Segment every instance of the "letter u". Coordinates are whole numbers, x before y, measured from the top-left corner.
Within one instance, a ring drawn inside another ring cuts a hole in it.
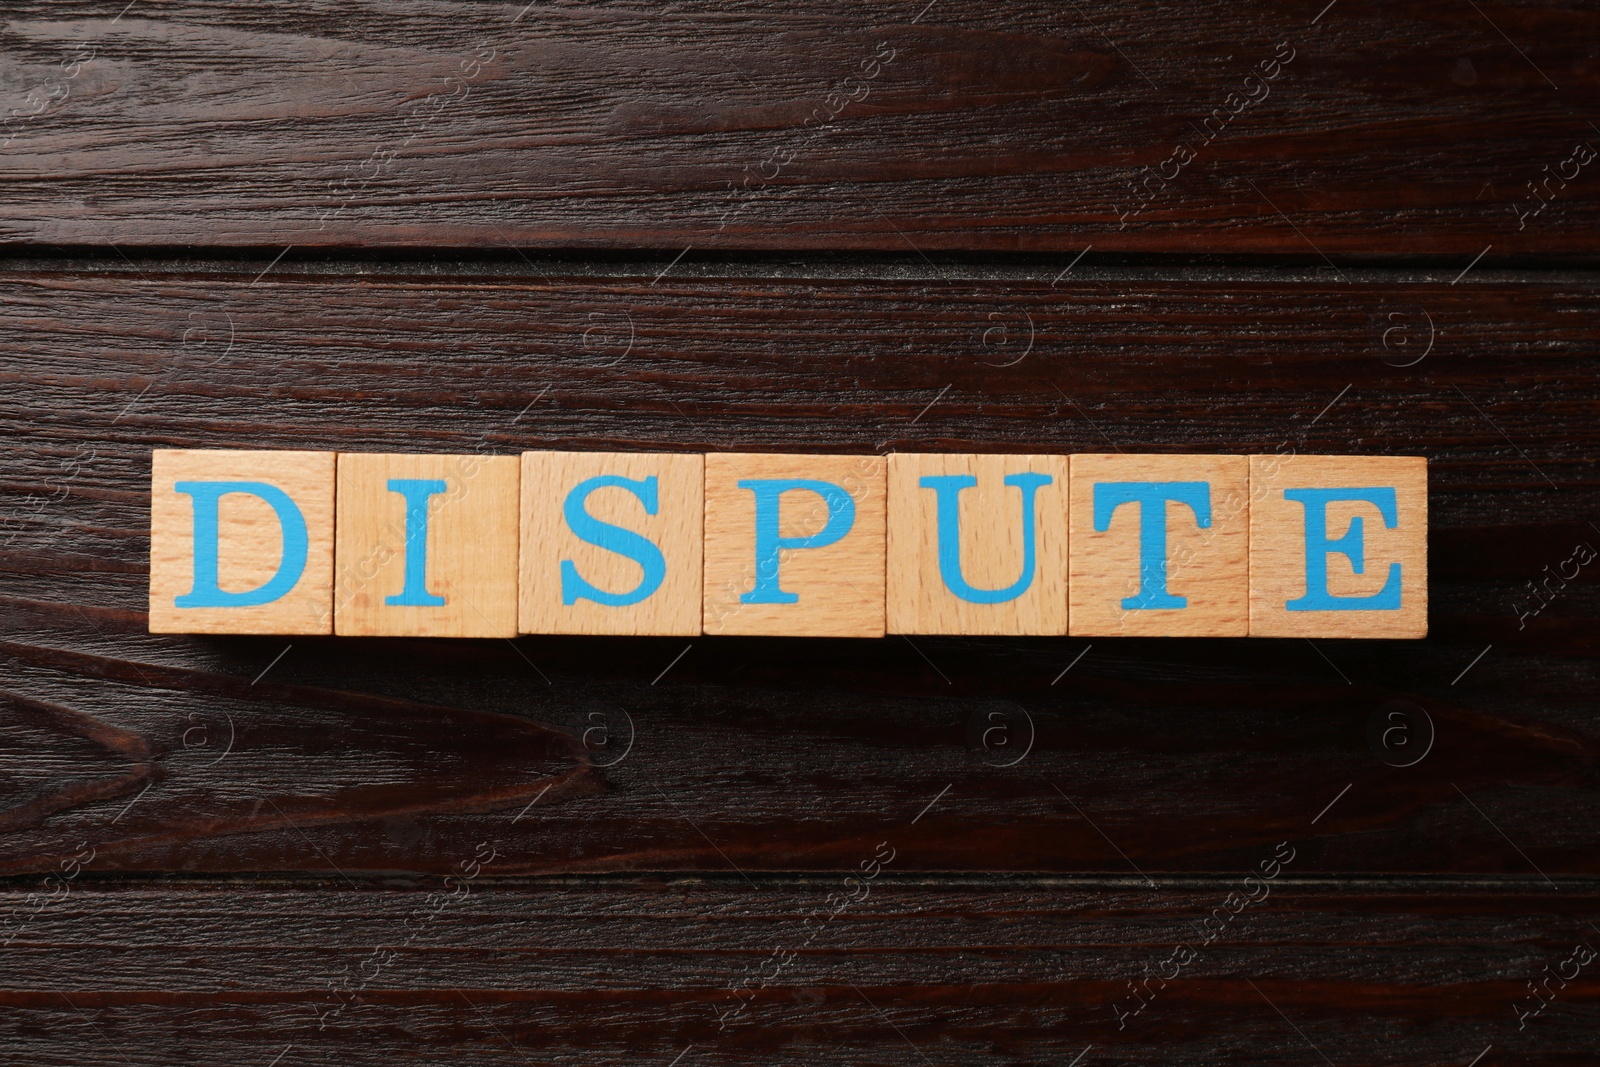
[[[1016,487],[1021,491],[1023,560],[1020,576],[1013,584],[1002,589],[987,590],[975,588],[964,579],[960,561],[959,492],[978,483],[973,475],[956,475],[922,476],[918,486],[936,491],[938,558],[941,577],[952,594],[965,601],[980,604],[996,604],[1011,601],[1022,595],[1032,585],[1036,567],[1036,518],[1035,498],[1038,488],[1052,484],[1053,476],[1032,472],[1007,475],[1003,484]]]

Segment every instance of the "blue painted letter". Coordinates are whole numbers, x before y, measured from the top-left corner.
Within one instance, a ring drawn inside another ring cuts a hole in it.
[[[841,486],[827,481],[803,479],[746,479],[736,482],[738,488],[751,491],[755,498],[755,559],[756,581],[754,587],[739,598],[742,604],[790,604],[798,602],[800,596],[780,589],[780,550],[827,547],[842,539],[853,527],[855,516],[855,501]],[[811,536],[785,538],[780,536],[779,510],[781,494],[793,490],[806,490],[821,497],[827,509],[827,518],[821,530]]]
[[[978,483],[973,475],[924,476],[919,481],[919,487],[935,489],[936,495],[938,558],[941,577],[952,594],[965,601],[981,604],[1003,603],[1017,598],[1031,586],[1036,566],[1035,495],[1038,489],[1053,482],[1051,475],[1030,472],[1005,476],[1003,484],[1020,488],[1022,495],[1022,538],[1024,554],[1020,577],[1010,587],[992,590],[978,589],[965,582],[960,561],[959,494],[962,489],[973,487]]]
[[[428,593],[426,587],[426,567],[430,497],[447,491],[447,482],[439,479],[390,479],[387,483],[388,491],[401,494],[406,500],[404,587],[400,593],[384,598],[387,606],[418,606],[433,607],[446,605],[446,598]]]
[[[1305,512],[1306,589],[1304,596],[1286,601],[1285,608],[1291,611],[1335,610],[1399,610],[1401,606],[1401,563],[1391,562],[1384,586],[1377,594],[1361,597],[1340,597],[1329,594],[1327,580],[1327,556],[1336,551],[1350,560],[1354,574],[1364,574],[1365,554],[1363,517],[1353,516],[1346,534],[1330,541],[1327,536],[1326,508],[1329,503],[1339,501],[1360,501],[1372,504],[1379,510],[1386,528],[1395,528],[1398,524],[1396,491],[1394,487],[1368,487],[1364,488],[1297,488],[1284,490],[1285,498],[1301,502]]]
[[[276,601],[293,589],[302,576],[308,555],[308,536],[303,514],[290,497],[276,486],[258,482],[211,482],[185,481],[174,483],[174,491],[193,497],[194,526],[193,543],[193,586],[190,592],[176,597],[174,603],[179,608],[258,606]],[[274,576],[256,589],[244,592],[222,591],[218,585],[219,527],[219,500],[228,493],[246,493],[258,497],[272,507],[279,521],[282,539],[280,562]]]
[[[1211,527],[1210,486],[1208,482],[1110,482],[1094,484],[1094,529],[1098,532],[1107,531],[1116,508],[1126,503],[1138,503],[1140,511],[1140,590],[1137,595],[1122,599],[1123,610],[1185,609],[1188,598],[1170,594],[1167,589],[1167,502],[1172,501],[1188,505],[1195,514],[1199,529]]]
[[[582,578],[571,559],[560,561],[562,603],[570,606],[580,599],[588,599],[604,606],[619,607],[635,604],[651,596],[664,581],[666,570],[665,560],[657,545],[637,533],[593,518],[586,511],[586,499],[595,490],[607,487],[625,488],[639,499],[648,515],[658,514],[658,478],[652,475],[640,481],[616,476],[599,476],[582,481],[568,494],[564,506],[564,517],[573,534],[585,542],[629,558],[642,567],[643,575],[637,586],[629,592],[615,593],[603,591]]]

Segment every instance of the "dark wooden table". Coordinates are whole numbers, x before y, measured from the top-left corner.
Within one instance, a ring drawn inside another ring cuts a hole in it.
[[[1600,10],[1572,1],[1000,2],[606,4],[373,0],[240,6],[215,0],[17,0],[0,30],[0,969],[0,1063],[23,1065],[578,1064],[1591,1065],[1599,1060],[1600,886],[1599,563],[1570,563],[1600,547]],[[499,452],[579,449],[1353,452],[1431,457],[1431,634],[1424,642],[940,638],[411,640],[152,636],[145,631],[149,453],[160,446]]]

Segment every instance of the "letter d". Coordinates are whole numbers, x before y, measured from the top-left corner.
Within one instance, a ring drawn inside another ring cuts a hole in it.
[[[173,484],[174,492],[193,497],[193,585],[190,592],[176,597],[174,603],[177,608],[240,607],[260,606],[278,600],[293,589],[303,574],[308,554],[308,535],[304,517],[299,508],[283,490],[262,482],[184,481]],[[230,493],[243,493],[255,496],[268,504],[278,519],[282,541],[279,564],[273,578],[255,589],[243,592],[229,592],[219,588],[219,504],[221,497]]]

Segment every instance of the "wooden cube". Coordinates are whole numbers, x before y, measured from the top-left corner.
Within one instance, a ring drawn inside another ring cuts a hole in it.
[[[1248,456],[1077,454],[1071,460],[1071,538],[1070,633],[1085,636],[1190,636],[1243,637],[1249,632],[1249,460]]]
[[[1067,633],[1068,499],[1069,457],[1060,455],[896,454],[889,457],[888,626],[890,632],[912,634],[1008,634],[1059,635]]]
[[[1250,635],[1257,636],[1372,638],[1422,638],[1427,634],[1427,459],[1420,457],[1261,456],[1251,457]]]
[[[152,459],[149,631],[153,633],[259,634],[326,634],[331,633],[334,537],[335,459],[332,452],[270,451],[155,450]]]
[[[701,631],[702,550],[704,459],[702,455],[547,451],[522,454],[519,626],[523,633],[669,635],[698,635]]]
[[[343,636],[515,637],[517,630],[517,593],[519,460],[511,456],[365,454],[338,455],[338,508],[334,630]]]
[[[834,455],[707,454],[705,458],[704,630],[705,634],[866,637],[884,635],[885,469],[882,457]]]

